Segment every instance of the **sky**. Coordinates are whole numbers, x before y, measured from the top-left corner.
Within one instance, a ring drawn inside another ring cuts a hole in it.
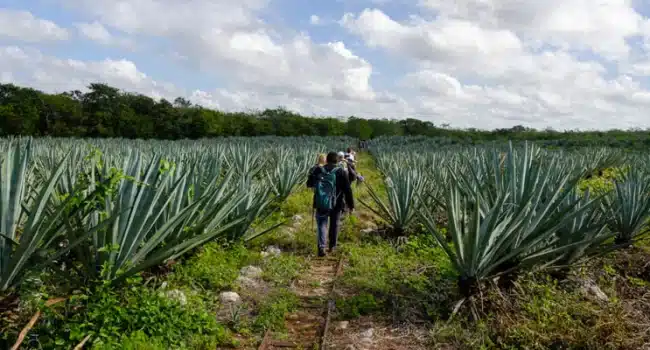
[[[399,119],[411,117],[460,128],[492,129],[523,125],[540,129],[570,130],[650,128],[650,0],[209,0],[1,0],[0,5],[0,81],[55,92],[86,89],[90,83],[101,82],[129,91],[170,100],[180,96],[205,107],[229,111],[246,111],[282,107],[310,116],[350,116]]]

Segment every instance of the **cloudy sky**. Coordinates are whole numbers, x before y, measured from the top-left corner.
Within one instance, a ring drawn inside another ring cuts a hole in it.
[[[82,89],[92,82],[104,82],[122,89],[170,99],[181,95],[203,106],[226,110],[252,110],[282,106],[309,115],[347,115],[394,118],[414,117],[457,127],[494,128],[521,124],[538,128],[573,129],[650,128],[650,0],[1,0],[0,5],[0,80],[53,92]]]

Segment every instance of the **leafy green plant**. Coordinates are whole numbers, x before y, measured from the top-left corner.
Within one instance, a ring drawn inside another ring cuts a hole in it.
[[[124,341],[131,343],[141,343],[149,338],[152,344],[163,345],[167,348],[191,348],[191,339],[198,335],[213,341],[215,345],[225,345],[234,343],[225,328],[217,322],[208,304],[190,293],[185,291],[186,301],[182,302],[166,294],[165,290],[158,291],[144,287],[139,279],[129,279],[125,289],[117,290],[106,282],[98,288],[74,295],[62,308],[53,308],[45,313],[35,332],[40,343],[46,348],[70,347],[76,345],[83,338],[90,334],[92,344],[100,348],[119,344]]]
[[[351,296],[353,297],[338,299],[336,302],[337,311],[342,319],[352,319],[357,318],[363,315],[368,315],[383,309],[381,303],[377,301],[372,294],[362,293],[362,294]]]
[[[276,290],[265,298],[260,306],[258,314],[253,324],[253,327],[258,330],[263,331],[269,329],[277,331],[278,330],[284,330],[285,328],[284,320],[287,313],[295,311],[299,301],[297,296],[287,290]]]
[[[266,259],[263,264],[263,278],[268,281],[278,286],[288,286],[292,280],[305,270],[308,265],[303,257],[289,254],[283,254],[278,256],[274,256]]]
[[[215,292],[231,288],[238,275],[241,267],[251,264],[255,258],[243,245],[235,245],[229,248],[225,248],[216,243],[211,243],[204,246],[200,254],[190,258],[175,267],[174,271],[169,277],[170,282],[175,285],[185,285],[193,288]]]

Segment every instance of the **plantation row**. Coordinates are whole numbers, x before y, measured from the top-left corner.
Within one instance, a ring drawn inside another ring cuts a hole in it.
[[[0,159],[2,163],[0,197],[0,292],[3,296],[12,293],[25,279],[38,274],[44,266],[55,266],[67,274],[61,279],[78,281],[78,285],[100,280],[115,283],[180,256],[207,242],[219,239],[231,241],[247,241],[274,228],[257,231],[252,228],[302,182],[317,153],[333,147],[341,149],[349,144],[349,139],[289,138],[268,138],[246,139],[233,138],[200,142],[50,139],[7,139],[0,141]]]
[[[449,258],[458,276],[459,291],[465,298],[475,295],[483,283],[499,275],[506,282],[522,273],[542,268],[565,274],[569,268],[586,259],[629,246],[647,232],[650,209],[650,169],[647,154],[622,152],[609,149],[545,150],[529,144],[479,148],[440,148],[426,141],[416,144],[399,139],[386,139],[370,143],[377,165],[384,175],[387,192],[387,203],[373,190],[374,203],[367,204],[381,217],[385,218],[390,231],[397,235],[423,230],[432,233]]]
[[[275,324],[283,324],[288,310],[289,283],[305,265],[288,250],[293,246],[316,248],[315,232],[307,220],[276,231],[286,218],[307,216],[311,211],[311,195],[302,185],[318,153],[342,150],[358,141],[347,137],[264,137],[179,141],[31,138],[0,139],[0,312],[25,309],[8,334],[11,344],[34,310],[30,300],[79,295],[92,296],[92,301],[69,302],[62,313],[45,317],[34,337],[46,343],[76,344],[89,334],[97,346],[104,341],[122,341],[117,335],[131,336],[146,321],[144,344],[169,330],[155,329],[169,306],[156,297],[167,284],[164,270],[182,273],[188,298],[204,298],[213,308],[195,304],[168,317],[189,324],[159,348],[181,343],[191,333],[201,334],[204,319],[221,345],[229,343],[212,313],[224,305],[213,306],[222,291],[248,292],[271,301],[260,306],[253,323],[259,333],[268,329],[271,315]],[[606,148],[555,150],[524,143],[470,147],[441,144],[438,139],[393,137],[371,140],[368,146],[375,160],[360,154],[359,165],[376,164],[381,176],[371,167],[361,169],[366,184],[353,187],[362,206],[356,215],[349,215],[341,251],[348,260],[348,274],[341,282],[361,293],[342,303],[351,305],[357,300],[399,300],[404,282],[410,303],[415,302],[413,288],[427,297],[427,312],[436,309],[461,310],[446,301],[469,301],[472,312],[479,292],[496,277],[502,286],[531,271],[546,269],[562,279],[580,263],[613,251],[624,252],[647,232],[650,209],[650,157],[645,153]],[[269,297],[259,288],[234,287],[240,268],[248,266],[251,255],[268,275],[281,270],[280,297]],[[134,312],[154,300],[168,306],[144,307],[141,315],[109,318],[95,312],[113,306],[122,313]],[[273,243],[283,250],[278,260],[264,260],[259,252]],[[375,238],[383,232],[394,238],[410,236],[407,244],[397,244],[397,248]],[[384,226],[375,231],[364,208],[368,208]],[[230,331],[239,333],[239,314],[233,312]],[[489,338],[499,344],[503,334],[495,333]],[[444,289],[457,282],[458,289],[448,294]],[[564,341],[579,343],[568,336],[553,334]],[[523,311],[506,315],[526,319]],[[403,252],[413,249],[418,260]],[[146,286],[158,272],[161,278]],[[286,216],[281,206],[293,208]],[[275,233],[249,242],[275,229]],[[248,242],[247,247],[228,244]],[[82,313],[73,323],[65,321]],[[633,334],[627,329],[614,334]],[[104,304],[106,296],[116,299]]]

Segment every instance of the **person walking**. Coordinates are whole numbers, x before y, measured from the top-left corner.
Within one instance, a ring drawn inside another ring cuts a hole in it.
[[[340,228],[340,220],[342,212],[347,208],[352,212],[354,211],[354,199],[347,173],[344,169],[338,166],[338,154],[335,152],[329,152],[326,157],[326,165],[316,168],[309,176],[307,182],[307,188],[314,188],[313,205],[315,212],[315,217],[317,224],[317,232],[318,256],[322,257],[326,255],[326,232],[328,232],[329,244],[329,249],[330,253],[334,252],[337,246],[338,235]]]

